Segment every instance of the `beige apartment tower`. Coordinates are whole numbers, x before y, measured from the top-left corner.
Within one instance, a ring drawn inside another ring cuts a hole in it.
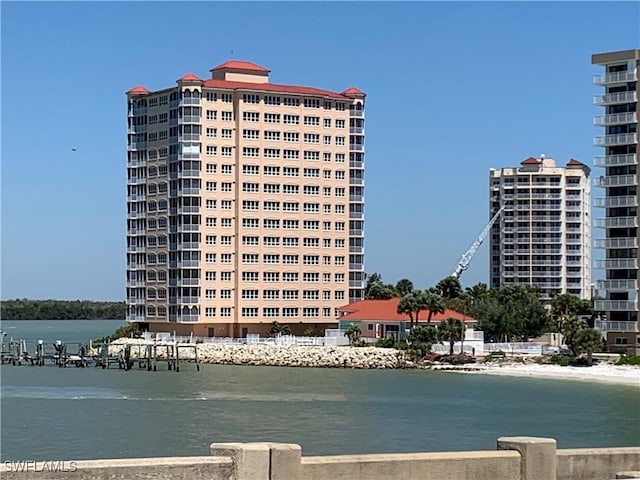
[[[591,298],[590,251],[590,198],[589,167],[574,159],[569,160],[565,167],[557,166],[555,160],[542,156],[538,158],[528,157],[516,168],[490,169],[490,215],[492,216],[504,207],[498,220],[491,229],[490,244],[490,287],[514,284],[534,285],[540,289],[542,302],[547,306],[555,295],[568,293],[582,299]]]
[[[289,325],[295,335],[311,329],[322,336],[325,328],[337,326],[336,309],[364,297],[364,118],[365,94],[354,87],[339,93],[315,88],[274,84],[269,81],[270,70],[250,62],[229,61],[212,69],[208,80],[189,73],[178,80],[175,87],[153,92],[139,86],[128,91],[127,320],[140,323],[143,329],[207,336],[240,337],[250,334],[266,335],[274,321]]]
[[[604,279],[597,284],[602,300],[596,301],[596,310],[606,312],[606,319],[596,322],[596,327],[606,332],[610,350],[634,353],[640,352],[640,340],[638,320],[639,273],[638,264],[638,230],[640,219],[638,204],[638,113],[639,107],[638,86],[638,65],[640,61],[640,49],[596,54],[592,56],[592,63],[603,68],[603,72],[595,76],[594,83],[604,88],[603,94],[595,96],[594,104],[603,107],[603,114],[594,117],[594,124],[604,129],[604,135],[594,138],[595,146],[603,148],[603,155],[595,158],[595,165],[602,168],[601,174],[596,180],[596,185],[604,190],[604,197],[596,199],[595,206],[603,209],[604,217],[595,219],[595,226],[604,232],[603,238],[595,239],[595,247],[604,250],[604,258],[595,262],[595,267],[604,271]]]

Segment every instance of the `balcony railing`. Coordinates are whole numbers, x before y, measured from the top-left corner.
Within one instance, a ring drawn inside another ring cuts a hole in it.
[[[364,269],[364,264],[362,263],[349,263],[349,270],[352,271],[363,271]]]
[[[349,109],[349,113],[350,117],[357,118],[364,118],[364,110]]]
[[[199,124],[201,121],[201,117],[196,115],[186,115],[184,116],[178,117],[178,124],[185,124],[194,123]]]
[[[178,141],[181,142],[199,142],[201,138],[201,134],[196,134],[190,133],[192,134],[183,134],[178,136]]]
[[[363,254],[364,252],[364,247],[362,246],[349,246],[349,253],[354,254]]]
[[[349,164],[350,168],[355,168],[360,169],[364,168],[364,162],[362,161],[350,160]]]
[[[128,212],[127,217],[129,219],[142,219],[146,218],[146,212]]]
[[[611,146],[632,144],[637,143],[637,133],[624,133],[622,134],[607,135],[602,137],[594,137],[594,146],[599,147]]]
[[[352,151],[363,152],[364,150],[364,145],[362,144],[351,144],[350,143],[349,148]]]
[[[126,285],[128,287],[144,287],[146,286],[146,282],[143,280],[127,280]]]
[[[128,180],[128,184],[131,185],[138,185],[145,184],[147,180],[147,178],[145,177],[129,177]]]
[[[598,280],[597,285],[599,289],[612,291],[638,290],[638,280],[626,279],[616,279],[614,280]]]
[[[349,182],[350,185],[360,186],[364,185],[364,179],[362,178],[354,177],[350,177]]]
[[[130,167],[145,167],[147,164],[146,160],[130,160],[127,166]]]
[[[608,208],[609,207],[634,207],[638,205],[638,198],[635,194],[631,196],[613,196],[602,198],[595,198],[595,206],[598,207]]]
[[[132,142],[128,144],[128,150],[133,151],[143,150],[147,148],[147,146],[146,142]]]
[[[183,97],[179,100],[179,104],[180,106],[191,105],[200,105],[201,103],[201,98],[199,97]]]
[[[350,202],[353,202],[360,203],[364,202],[364,195],[350,194],[349,197]]]
[[[601,331],[624,332],[638,332],[638,322],[624,321],[610,321],[594,320],[594,329]]]
[[[170,314],[169,317],[169,321],[172,322],[197,322],[199,319],[199,315],[188,315],[184,314],[182,315]]]
[[[200,300],[199,297],[187,297],[183,296],[181,297],[170,297],[169,299],[169,303],[174,304],[198,304]]]
[[[637,165],[638,162],[636,154],[623,154],[621,155],[612,155],[595,157],[594,162],[596,167],[607,167],[616,166],[633,165]]]
[[[364,134],[364,127],[350,127],[350,133],[353,134],[358,134],[360,135]]]
[[[606,73],[606,74],[595,75],[593,80],[595,85],[603,85],[611,83],[619,83],[632,82],[638,79],[636,70],[632,70],[630,71],[626,71]]]
[[[130,228],[127,230],[127,234],[130,235],[142,235],[146,234],[146,229],[144,228]]]
[[[624,103],[631,103],[637,101],[637,91],[630,91],[628,92],[621,92],[613,93],[602,95],[598,95],[594,97],[594,101],[595,105],[601,106],[606,105]]]
[[[145,246],[137,245],[132,245],[127,247],[127,252],[131,253],[135,253],[139,252],[141,253],[146,251],[146,247]]]
[[[638,239],[635,237],[628,237],[626,238],[616,238],[596,239],[594,242],[594,248],[638,248]]]
[[[615,175],[613,176],[602,176],[595,179],[595,186],[600,187],[625,186],[637,186],[637,175]]]
[[[611,114],[605,115],[595,116],[593,122],[595,126],[602,126],[615,125],[620,124],[633,123],[637,122],[637,112],[626,112],[628,113]]]
[[[637,217],[609,217],[603,218],[595,219],[594,226],[597,228],[633,228],[638,226]]]
[[[638,310],[638,305],[637,301],[623,300],[596,300],[594,309],[597,311],[629,311],[629,312]],[[637,322],[624,322],[627,323],[635,324],[637,330]]]
[[[364,219],[364,212],[349,212],[349,219],[354,220],[360,220]]]
[[[629,269],[633,270],[638,268],[638,258],[629,258],[627,259],[608,259],[594,260],[595,268],[600,269]]]

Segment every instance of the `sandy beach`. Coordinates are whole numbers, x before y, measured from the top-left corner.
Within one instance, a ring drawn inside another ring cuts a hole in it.
[[[596,365],[589,367],[564,367],[557,365],[519,364],[492,365],[484,364],[475,366],[468,370],[463,370],[466,373],[510,376],[540,378],[548,378],[616,384],[630,385],[640,387],[640,367],[605,365]]]

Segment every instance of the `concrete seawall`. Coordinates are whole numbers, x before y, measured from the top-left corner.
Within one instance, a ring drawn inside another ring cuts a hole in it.
[[[50,463],[47,470],[43,461],[26,465],[11,461],[3,462],[0,470],[3,480],[24,480],[73,478],[77,480],[163,480],[167,479],[249,480],[610,480],[617,478],[634,478],[635,472],[640,479],[640,447],[556,450],[556,441],[552,439],[529,437],[500,437],[497,442],[497,450],[485,451],[303,457],[301,446],[294,444],[264,443],[213,443],[210,447],[211,457],[144,458],[64,462],[65,471],[53,470]]]

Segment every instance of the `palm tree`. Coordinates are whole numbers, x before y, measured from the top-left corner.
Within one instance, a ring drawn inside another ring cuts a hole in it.
[[[456,298],[462,293],[462,289],[459,281],[457,277],[453,276],[449,276],[439,281],[436,287],[439,293],[443,298],[450,299]]]
[[[576,338],[576,343],[575,348],[581,353],[587,353],[587,365],[592,366],[592,354],[602,348],[602,337],[599,332],[591,328],[584,328],[578,332]]]
[[[361,334],[361,330],[359,326],[355,323],[351,323],[347,329],[344,334],[349,340],[350,345],[353,346],[359,339],[360,341]]]
[[[284,325],[276,321],[274,321],[271,328],[270,333],[277,335],[290,335],[291,331],[289,325],[284,324]]]
[[[405,278],[400,280],[396,283],[395,290],[397,295],[401,297],[405,296],[405,295],[410,293],[414,290],[414,286],[412,282],[408,279]]]
[[[463,325],[461,321],[457,319],[450,317],[440,323],[438,327],[438,336],[441,341],[449,342],[450,346],[450,350],[449,354],[453,356],[455,342],[462,340],[462,329]]]
[[[425,309],[429,310],[427,321],[428,324],[430,324],[434,313],[444,313],[445,309],[444,300],[440,295],[435,292],[435,289],[431,288],[424,293],[425,299]]]

